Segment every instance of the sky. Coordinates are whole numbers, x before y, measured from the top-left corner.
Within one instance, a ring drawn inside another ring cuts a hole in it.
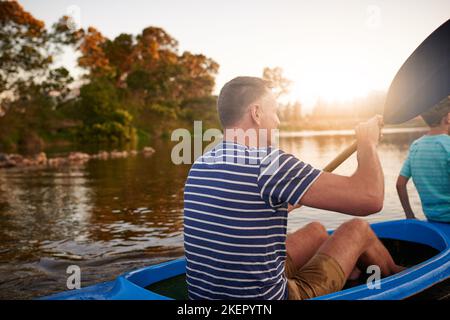
[[[281,67],[286,78],[292,81],[291,91],[283,100],[301,102],[307,112],[319,98],[329,101],[345,101],[364,96],[372,91],[387,90],[398,69],[419,44],[433,31],[450,17],[450,0],[444,0],[371,0],[308,0],[183,0],[19,0],[26,10],[50,26],[63,15],[71,14],[81,27],[94,26],[110,39],[122,33],[139,34],[146,26],[160,26],[179,42],[180,52],[187,51],[204,54],[219,63],[220,67],[216,80],[216,94],[227,81],[239,75],[262,76],[263,67]],[[76,73],[74,56],[68,53],[60,62]]]

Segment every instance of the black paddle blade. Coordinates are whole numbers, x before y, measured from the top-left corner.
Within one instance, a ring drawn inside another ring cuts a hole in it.
[[[409,120],[419,115],[437,104],[444,98],[450,95],[450,19],[449,19],[425,39],[406,61],[399,70],[391,83],[386,99],[384,111],[384,122],[388,124],[398,124]]]

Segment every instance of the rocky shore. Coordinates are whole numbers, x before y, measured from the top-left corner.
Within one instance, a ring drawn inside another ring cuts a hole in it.
[[[64,157],[59,157],[47,158],[46,153],[42,152],[30,157],[25,157],[18,154],[8,154],[0,153],[0,168],[27,167],[47,166],[54,167],[69,165],[79,165],[94,159],[101,160],[124,158],[135,156],[141,154],[145,157],[151,156],[156,151],[151,147],[145,147],[141,150],[121,151],[114,150],[109,152],[107,151],[101,151],[95,154],[90,154],[79,152],[72,152]]]

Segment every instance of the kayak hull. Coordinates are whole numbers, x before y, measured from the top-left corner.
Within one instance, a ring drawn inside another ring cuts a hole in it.
[[[379,287],[370,289],[367,285],[361,285],[316,298],[316,300],[395,300],[404,299],[419,293],[445,280],[450,278],[450,224],[413,220],[399,220],[376,223],[370,225],[378,237],[415,242],[429,246],[441,252],[429,259],[395,275],[381,279]],[[123,274],[113,281],[98,284],[75,290],[66,291],[41,298],[47,300],[173,300],[171,298],[146,289],[151,284],[185,274],[186,262],[185,257],[143,268]]]

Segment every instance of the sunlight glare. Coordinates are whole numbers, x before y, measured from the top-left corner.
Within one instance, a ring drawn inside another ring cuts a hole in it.
[[[378,88],[374,82],[375,77],[368,75],[367,65],[365,68],[361,65],[362,62],[357,63],[350,61],[334,61],[334,63],[325,63],[322,61],[318,61],[315,65],[320,67],[314,70],[312,69],[301,71],[297,70],[293,73],[286,76],[293,81],[289,95],[289,100],[300,100],[305,107],[306,112],[310,111],[314,106],[318,99],[331,102],[332,101],[341,102],[350,101],[356,98],[365,96],[372,90]]]

